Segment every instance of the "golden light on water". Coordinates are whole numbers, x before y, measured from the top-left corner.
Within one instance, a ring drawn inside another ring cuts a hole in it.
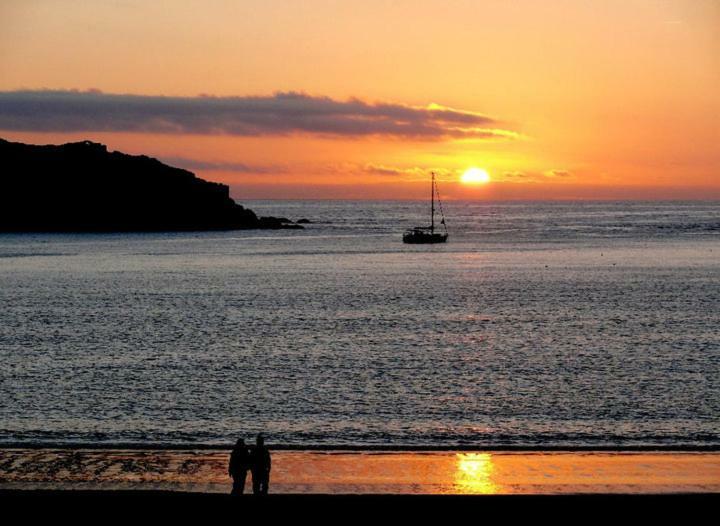
[[[477,494],[491,494],[498,493],[500,489],[499,485],[495,484],[492,479],[494,467],[491,455],[486,453],[457,453],[456,458],[455,489],[458,493]]]
[[[487,171],[479,168],[474,167],[470,168],[463,173],[460,180],[463,184],[482,184],[490,182],[490,177]]]

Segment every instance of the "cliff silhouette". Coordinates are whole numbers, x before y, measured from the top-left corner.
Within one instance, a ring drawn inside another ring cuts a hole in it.
[[[98,232],[127,231],[168,231],[303,228],[283,218],[258,217],[253,211],[235,203],[230,197],[228,185],[206,181],[185,170],[169,166],[153,158],[108,151],[105,145],[88,141],[58,145],[29,145],[0,139],[0,231],[27,232],[93,231]]]

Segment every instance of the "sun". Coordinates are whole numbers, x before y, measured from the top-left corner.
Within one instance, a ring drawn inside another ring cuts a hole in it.
[[[487,171],[479,168],[474,167],[466,170],[462,175],[460,181],[464,184],[482,184],[486,183],[490,181],[490,177]]]

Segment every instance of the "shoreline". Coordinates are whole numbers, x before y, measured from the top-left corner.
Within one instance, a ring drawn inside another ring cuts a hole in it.
[[[720,453],[701,451],[507,451],[490,451],[476,447],[471,451],[328,450],[271,450],[273,462],[270,492],[280,494],[374,495],[470,495],[683,494],[720,493]],[[0,448],[0,490],[145,491],[162,491],[204,493],[228,493],[230,488],[227,466],[230,447],[219,449],[67,449]],[[250,490],[249,476],[246,491]]]
[[[603,452],[614,453],[657,452],[669,453],[676,452],[720,452],[720,444],[697,445],[693,444],[665,445],[523,445],[482,445],[455,444],[447,445],[416,445],[338,444],[334,445],[318,444],[267,444],[272,451],[349,452],[444,452],[521,452]],[[199,443],[155,443],[121,442],[106,443],[58,442],[26,443],[22,442],[0,443],[0,450],[119,450],[142,451],[148,450],[167,451],[228,451],[233,448],[231,441],[225,444]]]

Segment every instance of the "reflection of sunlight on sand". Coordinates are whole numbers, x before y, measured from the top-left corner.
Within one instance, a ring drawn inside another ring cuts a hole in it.
[[[720,493],[720,454],[714,452],[507,452],[351,451],[273,451],[273,466],[270,489],[271,493],[454,494],[682,493]],[[0,448],[0,489],[159,489],[225,493],[229,491],[230,480],[227,474],[228,450],[13,449]],[[249,492],[250,476],[246,485]]]
[[[457,453],[456,458],[457,466],[455,476],[455,489],[458,493],[479,494],[493,494],[500,492],[500,486],[496,484],[492,481],[492,475],[494,468],[491,455],[486,453]]]

